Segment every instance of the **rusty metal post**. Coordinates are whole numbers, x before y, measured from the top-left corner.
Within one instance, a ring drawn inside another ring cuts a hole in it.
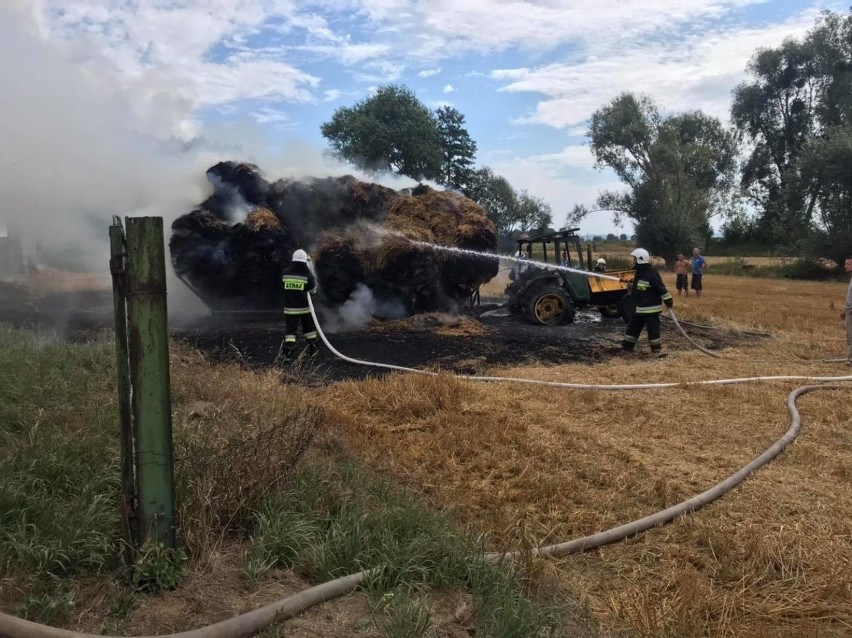
[[[132,387],[132,413],[136,439],[139,532],[142,542],[149,539],[173,548],[175,544],[174,483],[166,297],[166,276],[162,217],[128,218],[126,222],[128,256],[126,282],[130,376]]]
[[[582,264],[582,252],[580,256],[581,269],[590,270],[592,269],[592,245],[587,242],[587,265],[584,267]]]
[[[135,460],[130,402],[131,398],[127,333],[127,320],[125,295],[126,253],[125,238],[120,218],[114,217],[109,231],[111,254],[109,263],[112,279],[114,310],[117,386],[120,427],[122,514],[122,523],[125,546],[124,558],[127,563],[132,562],[134,548],[138,547],[139,539],[135,516],[136,512],[136,494],[134,470]]]

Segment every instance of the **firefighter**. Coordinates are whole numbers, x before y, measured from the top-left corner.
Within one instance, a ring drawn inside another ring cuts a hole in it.
[[[595,272],[602,273],[606,273],[606,262],[604,258],[598,258],[595,266],[593,270]]]
[[[670,309],[673,305],[673,298],[666,288],[658,271],[651,266],[649,252],[642,248],[637,248],[631,254],[634,258],[635,274],[631,290],[631,295],[636,307],[634,315],[626,329],[622,344],[623,349],[627,351],[633,351],[637,343],[643,327],[647,327],[647,332],[652,353],[660,357],[665,356],[661,351],[662,347],[660,324],[660,317],[663,302]]]
[[[317,349],[316,345],[318,334],[312,318],[308,304],[308,295],[316,290],[316,279],[309,265],[309,258],[305,250],[299,249],[293,253],[291,264],[282,274],[282,284],[284,288],[284,311],[286,332],[283,347],[285,358],[290,358],[296,346],[298,328],[300,324],[311,355],[315,354]]]

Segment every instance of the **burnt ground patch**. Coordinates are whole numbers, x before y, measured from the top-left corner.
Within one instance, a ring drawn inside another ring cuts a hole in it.
[[[495,366],[511,366],[536,364],[595,363],[622,356],[620,341],[625,327],[621,320],[601,318],[596,312],[578,312],[576,322],[570,325],[551,327],[534,325],[504,314],[487,313],[480,318],[481,326],[473,333],[461,331],[457,333],[438,322],[433,325],[415,320],[374,326],[361,331],[327,335],[333,346],[344,355],[356,359],[422,369],[439,369],[462,374],[483,374]],[[212,361],[235,362],[252,367],[281,367],[285,380],[306,385],[319,385],[346,379],[357,379],[385,374],[385,370],[349,363],[339,359],[323,346],[313,358],[302,352],[293,362],[282,362],[278,355],[285,334],[283,322],[276,320],[238,321],[210,318],[198,324],[175,332],[175,337],[203,352]],[[717,350],[754,341],[755,336],[725,331],[693,328],[689,334],[706,348]],[[664,327],[664,345],[669,351],[691,349],[690,345],[667,323]],[[640,343],[637,356],[649,356],[647,343]],[[300,339],[298,351],[303,351],[304,341]]]
[[[333,346],[345,355],[357,359],[423,369],[439,369],[461,374],[484,374],[496,366],[601,362],[621,356],[620,341],[625,326],[620,319],[602,318],[597,312],[579,311],[573,324],[553,327],[534,325],[498,309],[482,313],[478,321],[468,318],[461,322],[420,315],[404,321],[375,322],[365,330],[328,335]],[[282,362],[278,356],[285,333],[283,320],[278,317],[253,317],[247,315],[240,318],[208,317],[172,329],[173,337],[197,349],[213,362],[234,362],[253,368],[277,367],[282,369],[284,380],[306,385],[322,385],[345,379],[357,379],[385,374],[383,370],[341,361],[322,345],[315,357],[302,356],[290,363]],[[57,293],[31,299],[20,287],[0,286],[0,321],[16,326],[52,330],[65,339],[75,341],[86,340],[113,327],[112,295],[110,291],[88,291]],[[716,350],[748,344],[761,337],[724,330],[687,327],[689,334],[707,349]],[[664,347],[669,351],[686,350],[691,348],[668,321],[663,326]],[[649,356],[644,335],[636,356]],[[305,347],[300,337],[299,350]]]

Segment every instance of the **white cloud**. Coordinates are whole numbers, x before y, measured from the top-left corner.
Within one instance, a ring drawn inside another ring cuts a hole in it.
[[[563,170],[565,165],[552,160],[549,156],[539,156],[525,157],[514,156],[500,158],[490,164],[495,173],[505,176],[516,190],[527,189],[530,193],[547,201],[552,206],[554,223],[557,228],[562,225],[568,212],[575,204],[582,204],[591,209],[595,209],[595,201],[602,190],[623,190],[624,186],[610,171],[581,173],[577,175],[569,175]],[[580,224],[582,233],[604,233],[613,232],[614,226],[611,221],[611,213],[602,212],[594,214]],[[633,232],[626,226],[624,232]]]
[[[323,102],[329,102],[334,101],[338,99],[343,95],[342,91],[335,89],[328,89],[323,92]]]
[[[594,167],[595,159],[589,147],[585,145],[573,145],[564,147],[559,153],[535,155],[526,159],[545,165],[553,166],[554,168],[567,167],[592,170]]]
[[[785,37],[801,35],[813,25],[814,12],[808,11],[782,23],[763,29],[740,28],[730,31],[718,31],[689,36],[685,41],[625,42],[609,55],[590,56],[584,61],[575,63],[563,62],[549,64],[534,69],[526,68],[494,70],[491,77],[506,82],[500,90],[512,92],[532,92],[547,96],[520,122],[545,124],[559,128],[571,127],[570,134],[578,134],[582,128],[575,125],[587,120],[593,111],[623,91],[649,94],[666,109],[673,111],[700,109],[726,120],[730,103],[730,92],[744,77],[746,64],[758,47],[778,45]]]
[[[451,93],[455,90],[453,86],[451,84],[447,84],[442,88],[442,93],[447,94]]]
[[[387,33],[395,33],[403,46],[398,48],[408,56],[428,60],[437,60],[469,52],[483,54],[506,50],[512,46],[535,50],[548,50],[567,42],[601,43],[605,49],[617,43],[661,30],[675,30],[680,25],[723,16],[730,12],[765,0],[634,0],[597,0],[593,2],[576,0],[525,2],[495,2],[491,0],[433,0],[426,2],[395,0],[354,0],[350,3],[358,8],[362,13],[385,27]]]
[[[421,71],[417,73],[417,77],[422,78],[428,78],[436,75],[441,72],[441,67],[426,69]]]
[[[299,122],[294,122],[288,113],[285,111],[268,106],[263,106],[249,113],[254,120],[260,124],[272,124],[276,130],[287,131],[297,130],[299,126]]]
[[[107,4],[99,0],[81,0],[71,3],[60,0],[41,0],[30,6],[36,21],[51,39],[61,39],[74,47],[76,63],[94,75],[101,73],[106,59],[113,68],[114,90],[136,96],[138,110],[144,110],[149,103],[171,101],[174,112],[183,111],[185,116],[175,124],[176,132],[196,129],[193,113],[198,109],[247,98],[266,98],[284,101],[305,102],[313,100],[313,90],[321,83],[318,78],[281,59],[277,50],[250,51],[243,46],[245,39],[269,19],[294,15],[291,2],[276,0],[214,0],[210,2],[181,4],[166,2],[133,3],[120,0]],[[218,60],[209,56],[213,46],[224,42],[234,47],[231,55]],[[317,22],[307,26],[316,34],[322,35],[322,25]]]
[[[434,110],[444,107],[453,107],[455,106],[453,102],[444,100],[433,100],[428,102],[428,105]]]

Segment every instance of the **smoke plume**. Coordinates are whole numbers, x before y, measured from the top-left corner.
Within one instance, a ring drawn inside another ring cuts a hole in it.
[[[323,322],[324,331],[330,333],[336,333],[361,330],[366,327],[372,318],[385,319],[397,319],[407,316],[406,307],[396,299],[377,299],[372,290],[363,283],[359,283],[349,297],[341,306],[335,308],[319,307]]]

